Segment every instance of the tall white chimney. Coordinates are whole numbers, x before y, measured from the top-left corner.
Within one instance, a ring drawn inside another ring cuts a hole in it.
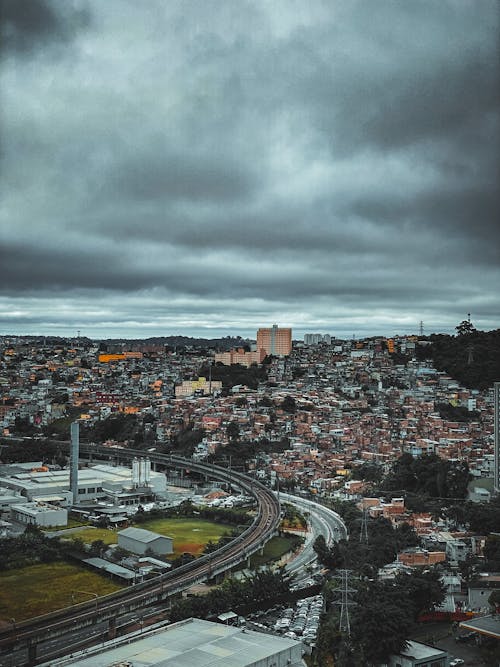
[[[132,462],[132,482],[134,487],[137,488],[139,485],[139,460],[135,456]]]
[[[73,504],[77,504],[78,500],[78,478],[79,456],[79,422],[71,422],[70,433],[71,431],[70,458],[70,491],[72,495],[72,500]]]

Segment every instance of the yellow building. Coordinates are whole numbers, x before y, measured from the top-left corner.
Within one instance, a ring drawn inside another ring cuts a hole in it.
[[[176,398],[193,395],[196,393],[201,393],[204,395],[208,395],[212,394],[216,391],[220,391],[222,388],[222,381],[209,381],[204,377],[199,377],[198,380],[192,381],[183,381],[182,384],[175,387],[175,394]]]

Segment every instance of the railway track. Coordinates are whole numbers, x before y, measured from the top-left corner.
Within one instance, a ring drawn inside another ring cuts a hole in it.
[[[14,646],[24,645],[28,646],[29,658],[25,664],[34,665],[48,658],[37,659],[36,645],[45,639],[67,635],[76,629],[107,620],[109,621],[110,637],[112,637],[116,619],[122,615],[164,601],[193,584],[209,579],[230,569],[247,558],[265,544],[276,532],[280,517],[280,506],[274,494],[267,487],[244,475],[215,466],[152,452],[149,457],[154,463],[168,467],[186,468],[207,476],[236,485],[257,500],[257,513],[252,523],[243,533],[220,549],[153,579],[132,586],[116,593],[13,625],[0,631],[0,650],[4,655]],[[121,460],[145,455],[141,450],[112,450],[99,446],[80,446],[81,451],[91,451],[95,456],[110,456]]]

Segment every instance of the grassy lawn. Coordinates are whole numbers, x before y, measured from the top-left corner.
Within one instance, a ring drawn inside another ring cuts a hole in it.
[[[231,531],[231,526],[196,518],[170,518],[152,520],[138,524],[134,527],[146,529],[173,538],[174,557],[186,552],[195,555],[201,554],[205,545],[210,541],[215,542],[223,535]],[[116,544],[118,540],[117,531],[103,528],[86,527],[80,530],[68,533],[67,539],[80,538],[86,543],[90,543],[96,540],[101,540],[106,544]]]
[[[0,619],[8,621],[13,617],[17,622],[72,605],[72,593],[74,596],[74,603],[80,603],[94,598],[89,593],[96,593],[100,596],[119,590],[121,586],[84,568],[63,562],[57,562],[48,564],[40,564],[17,569],[0,572]],[[76,591],[84,591],[87,593],[80,593]]]
[[[101,540],[106,544],[115,544],[118,540],[116,531],[103,528],[98,528],[89,526],[77,531],[72,532],[65,535],[61,535],[62,538],[67,539],[72,539],[77,538],[81,539],[86,543],[90,543],[96,540]]]
[[[202,553],[204,547],[209,541],[216,542],[225,534],[230,532],[233,527],[207,520],[191,518],[183,519],[170,518],[168,519],[160,519],[148,521],[137,526],[149,530],[171,537],[173,539],[174,557],[186,552],[194,555],[198,555]]]
[[[251,568],[256,568],[270,562],[273,562],[280,559],[285,554],[296,547],[296,543],[289,538],[283,537],[273,537],[265,546],[263,555],[255,554],[251,557]]]

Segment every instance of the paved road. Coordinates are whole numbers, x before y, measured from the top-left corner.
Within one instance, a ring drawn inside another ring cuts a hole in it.
[[[346,535],[346,528],[338,514],[318,503],[289,494],[280,493],[280,501],[292,504],[302,512],[308,514],[308,521],[309,529],[306,535],[306,539],[303,549],[286,564],[286,571],[294,575],[295,584],[301,584],[311,578],[306,569],[317,565],[317,557],[313,548],[314,542],[319,535],[323,535],[327,544],[332,544]]]

